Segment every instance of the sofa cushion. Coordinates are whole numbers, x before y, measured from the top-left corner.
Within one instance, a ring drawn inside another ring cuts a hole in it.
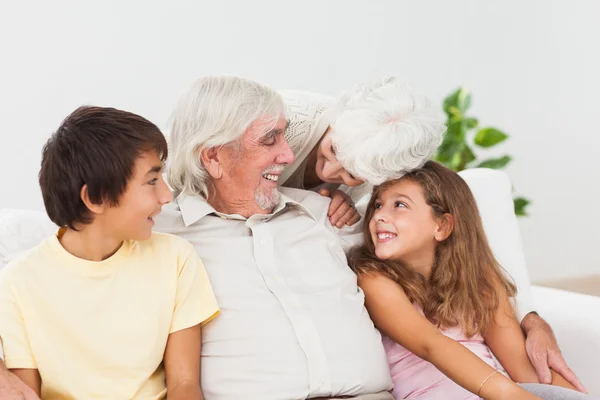
[[[0,269],[4,267],[9,262],[25,251],[39,244],[45,238],[51,235],[57,230],[57,226],[51,222],[44,212],[28,210],[14,209],[0,209]]]

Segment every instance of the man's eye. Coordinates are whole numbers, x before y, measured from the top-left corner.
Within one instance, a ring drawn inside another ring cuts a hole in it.
[[[276,144],[276,140],[277,136],[273,135],[275,136],[272,136],[268,137],[263,140],[263,144],[267,146],[272,146]]]
[[[334,155],[336,154],[335,150],[332,144],[330,147],[331,154],[332,153]]]
[[[151,185],[156,185],[156,184],[158,180],[159,179],[156,178],[152,179],[152,180],[147,183]]]

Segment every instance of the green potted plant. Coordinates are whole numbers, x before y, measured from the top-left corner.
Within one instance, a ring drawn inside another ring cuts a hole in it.
[[[471,95],[467,89],[459,88],[444,100],[443,109],[447,116],[447,132],[442,143],[433,159],[458,172],[465,169],[478,167],[485,168],[501,169],[507,166],[513,158],[507,154],[497,158],[479,159],[472,148],[488,149],[505,141],[509,136],[499,129],[492,127],[480,127],[477,119],[466,114],[471,104]],[[527,208],[531,201],[523,197],[514,197],[514,204],[516,216],[527,216]]]

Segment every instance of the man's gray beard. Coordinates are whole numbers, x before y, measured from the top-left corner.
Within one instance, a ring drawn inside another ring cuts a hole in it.
[[[261,190],[257,190],[255,194],[255,199],[260,209],[269,211],[273,209],[279,205],[280,199],[280,194],[277,188],[273,188],[269,191]]]

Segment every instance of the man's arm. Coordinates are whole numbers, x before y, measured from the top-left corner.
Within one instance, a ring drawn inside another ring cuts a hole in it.
[[[165,352],[164,361],[167,389],[167,395],[170,400],[185,399],[195,399],[199,400],[203,399],[200,386],[201,332],[200,324],[192,327],[175,332],[169,335]]]
[[[533,312],[525,316],[521,323],[521,325],[526,335],[526,350],[539,378],[542,383],[550,384],[553,380],[553,371],[561,375],[567,382],[571,384],[578,390],[582,392],[587,393],[586,389],[574,373],[567,365],[559,348],[551,328],[537,313]],[[555,377],[554,380],[559,379],[559,377]]]
[[[567,366],[561,354],[551,329],[547,323],[535,313],[528,274],[522,248],[521,239],[512,196],[512,185],[507,175],[500,171],[480,169],[473,169],[460,172],[461,177],[466,181],[475,197],[486,235],[491,248],[496,258],[517,286],[516,309],[516,315],[526,335],[526,346],[528,355],[541,382],[550,384],[552,380],[550,368],[562,375],[565,379],[579,390],[585,392],[585,388],[573,373]]]

